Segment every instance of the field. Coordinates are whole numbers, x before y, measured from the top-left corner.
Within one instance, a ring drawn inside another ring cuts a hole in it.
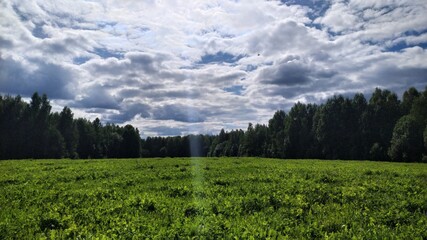
[[[0,162],[0,239],[26,239],[30,238],[61,239],[67,238],[80,239],[105,239],[200,238],[204,239],[223,238],[322,239],[326,238],[351,239],[427,239],[427,164],[416,164],[350,161],[292,160],[250,158],[180,158],[161,159],[95,160],[33,160]]]

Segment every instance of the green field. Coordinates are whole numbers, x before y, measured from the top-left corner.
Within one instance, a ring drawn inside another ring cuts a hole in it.
[[[360,239],[427,239],[427,164],[390,163],[380,162],[302,160],[283,160],[252,158],[211,158],[189,159],[160,159],[98,160],[46,160],[0,161],[0,239],[25,239],[32,238],[61,239],[65,238],[82,239],[111,239],[194,238],[198,239],[231,238],[313,239],[317,238]]]

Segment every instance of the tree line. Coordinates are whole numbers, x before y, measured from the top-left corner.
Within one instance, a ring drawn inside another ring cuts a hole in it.
[[[247,130],[220,131],[219,135],[193,135],[169,137],[149,137],[141,140],[139,131],[131,125],[121,126],[113,124],[102,124],[98,118],[92,121],[82,118],[75,119],[70,108],[66,107],[59,113],[51,111],[51,106],[46,95],[33,94],[30,103],[24,102],[20,96],[0,96],[0,159],[49,158],[119,158],[154,157],[227,156],[249,156],[283,158],[355,159],[388,161],[427,162],[427,86],[423,93],[412,87],[405,91],[400,101],[395,93],[388,90],[375,89],[370,99],[366,99],[363,94],[356,94],[351,98],[338,95],[328,99],[325,103],[319,105],[313,104],[296,103],[288,113],[281,110],[277,111],[267,124],[249,124]]]
[[[281,110],[277,111],[267,125],[261,124],[250,124],[245,132],[241,130],[226,132],[222,130],[212,141],[209,147],[208,156],[253,156],[283,158],[351,159],[386,161],[427,162],[427,86],[422,93],[414,88],[409,88],[399,100],[396,94],[388,90],[375,89],[370,99],[366,99],[363,94],[355,94],[351,99],[340,95],[334,96],[321,105],[297,103],[287,113]]]
[[[41,96],[37,93],[34,93],[29,104],[23,101],[20,96],[13,97],[9,96],[0,96],[0,159],[18,159],[33,158],[37,159],[46,158],[102,158],[106,157],[115,158],[119,158],[124,157],[128,158],[140,156],[140,146],[141,142],[140,135],[137,129],[130,125],[122,127],[112,124],[103,125],[98,118],[91,122],[87,119],[81,118],[74,119],[72,111],[68,107],[64,107],[60,113],[55,112],[51,113],[51,106],[46,95]]]

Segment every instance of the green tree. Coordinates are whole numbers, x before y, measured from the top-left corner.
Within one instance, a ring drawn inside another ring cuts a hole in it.
[[[136,129],[131,125],[126,125],[123,132],[122,136],[123,140],[122,145],[122,157],[131,158],[135,158],[140,157],[141,152],[140,143],[140,138],[139,134],[138,129]]]
[[[317,149],[318,145],[314,135],[313,126],[313,120],[318,108],[316,105],[310,104],[303,104],[298,102],[291,109],[285,121],[285,153],[286,157],[295,158],[300,158],[313,157],[317,154],[318,150]]]
[[[73,118],[73,114],[70,108],[66,107],[65,106],[59,116],[58,129],[62,136],[65,142],[65,156],[71,158],[78,158],[77,150],[78,140],[79,140],[78,136],[78,132]]]
[[[410,110],[411,111],[413,103],[419,98],[420,94],[418,91],[418,90],[413,87],[410,88],[404,92],[402,99],[402,113],[405,115],[409,114]]]
[[[420,96],[416,99],[414,100],[411,108],[410,115],[412,115],[419,124],[426,125],[427,123],[427,86]]]
[[[356,131],[357,125],[354,125],[355,119],[357,122],[357,117],[353,110],[352,101],[341,96],[335,96],[328,100],[317,112],[315,128],[316,137],[320,144],[322,156],[329,159],[352,159],[352,153],[351,149],[352,147],[353,135]]]
[[[92,157],[97,158],[101,158],[105,156],[105,152],[106,148],[104,140],[105,140],[104,135],[103,126],[99,118],[96,118],[92,123],[93,128],[95,133],[95,142],[93,148]]]
[[[56,133],[52,128],[55,127],[51,125],[50,117],[51,106],[46,95],[44,94],[40,97],[37,92],[32,95],[30,106],[30,113],[28,135],[29,135],[28,142],[27,142],[31,157],[36,158],[51,158],[56,157],[51,154],[51,148],[60,149],[53,145],[61,145],[64,143],[59,141],[62,139],[51,135],[56,135]],[[60,142],[54,142],[55,139]],[[62,152],[61,156],[64,156]]]
[[[366,113],[368,104],[363,94],[359,93],[354,96],[352,100],[352,115],[350,120],[349,118],[349,123],[352,127],[349,130],[351,135],[350,139],[350,159],[367,159],[369,156],[368,152],[370,147],[366,143],[364,133],[366,132],[365,127],[363,120],[363,115]]]
[[[426,124],[423,135],[424,147],[424,152],[422,161],[425,162],[427,162],[427,126]]]
[[[0,159],[22,158],[26,158],[30,157],[28,146],[24,144],[28,136],[26,131],[28,128],[26,127],[29,121],[26,117],[28,110],[28,104],[22,101],[20,96],[13,97],[9,96],[4,97],[0,96]]]
[[[396,124],[393,133],[391,141],[391,145],[388,151],[390,158],[394,161],[400,161],[411,162],[420,161],[422,157],[423,149],[423,140],[422,131],[420,126],[417,122],[412,116],[407,115],[400,118]]]
[[[273,118],[269,120],[268,127],[270,139],[270,144],[268,152],[270,157],[283,158],[285,157],[285,148],[284,144],[285,140],[285,124],[286,114],[284,111],[280,110],[274,114]]]
[[[371,153],[376,153],[374,154],[370,154],[369,158],[373,160],[389,160],[387,150],[389,147],[394,127],[398,119],[402,116],[401,111],[400,102],[397,97],[397,95],[387,90],[383,90],[376,88],[369,101],[368,107],[366,112],[363,116],[362,123],[364,126],[364,138]],[[374,146],[375,144],[379,146]]]
[[[86,119],[80,118],[74,121],[78,132],[78,137],[79,137],[78,141],[77,150],[78,156],[85,159],[94,157],[95,148],[96,140],[96,136],[95,131],[91,122]]]

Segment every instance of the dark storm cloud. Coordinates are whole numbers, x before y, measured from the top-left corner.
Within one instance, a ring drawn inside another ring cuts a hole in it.
[[[93,57],[90,52],[93,47],[88,39],[87,40],[84,36],[74,35],[64,37],[56,38],[48,38],[34,42],[33,49],[29,53],[29,55],[34,54],[38,57],[43,56],[43,61],[49,60],[55,62],[67,62],[71,60],[73,63],[79,65],[89,60]],[[27,58],[31,58],[30,56]]]
[[[264,68],[259,74],[257,78],[261,81],[268,84],[281,85],[286,86],[305,85],[310,83],[315,80],[325,78],[330,78],[334,76],[337,72],[330,70],[321,68],[313,64],[309,64],[305,63],[297,56],[290,56],[271,66]]]
[[[107,58],[109,59],[102,60],[96,59],[90,60],[83,64],[82,64],[87,70],[95,75],[112,75],[123,74],[125,71],[129,63],[126,61],[122,61],[115,58]]]
[[[310,75],[311,71],[308,67],[294,62],[288,63],[283,63],[276,67],[272,68],[267,68],[261,72],[259,78],[266,83],[270,84],[283,85],[291,86],[294,85],[302,85],[307,83],[311,81]]]
[[[82,108],[90,108],[113,109],[120,109],[118,101],[105,90],[103,86],[101,86],[95,85],[85,90],[83,98],[80,100],[75,102],[72,106]]]
[[[175,121],[192,123],[199,122],[203,122],[206,120],[206,116],[198,109],[194,107],[182,105],[183,104],[169,104],[171,105],[166,105],[153,110],[153,118],[157,120],[175,120]]]
[[[158,126],[156,127],[150,127],[144,128],[148,131],[157,133],[157,136],[179,136],[183,135],[183,133],[189,129],[182,127],[172,127],[162,126]]]
[[[132,89],[123,89],[119,91],[118,95],[123,98],[128,98],[139,97],[143,96],[143,90],[139,89],[134,89],[134,88]]]
[[[314,103],[319,101],[319,97],[313,97],[318,94],[328,92],[332,89],[338,94],[340,90],[347,89],[353,89],[353,91],[357,91],[354,89],[363,89],[363,85],[360,83],[354,83],[350,81],[344,77],[338,75],[330,78],[326,78],[319,80],[312,80],[309,84],[303,85],[294,85],[290,86],[286,85],[276,85],[270,84],[266,85],[259,91],[262,95],[267,96],[281,96],[287,99],[294,99],[299,97],[310,98],[310,96],[313,103]]]
[[[36,70],[29,70],[33,68],[21,62],[10,58],[0,58],[0,91],[8,93],[20,94],[26,96],[30,96],[33,92],[46,93],[50,98],[65,99],[69,99],[74,98],[73,90],[74,86],[74,81],[71,70],[70,70],[63,66],[50,63],[46,63],[40,60],[35,59],[32,63],[36,63]]]
[[[395,83],[416,84],[422,83],[423,84],[427,84],[427,68],[419,67],[406,67],[390,66],[386,67],[378,70],[376,76],[376,77],[385,82]]]
[[[164,89],[168,85],[162,85],[158,84],[154,85],[141,83],[137,86],[140,88],[128,88],[118,91],[117,96],[124,99],[133,98],[148,98],[154,101],[158,101],[168,99],[197,99],[203,94],[198,87],[198,89]]]
[[[3,38],[5,37],[0,36],[0,48],[12,48],[13,46],[13,41],[12,41],[8,39]]]
[[[172,98],[173,99],[195,99],[200,98],[202,94],[199,89],[187,90],[188,89],[175,90],[171,90],[159,89],[161,90],[156,90],[146,91],[139,96],[142,96],[147,97],[154,100],[163,100]]]
[[[219,63],[219,64],[226,63],[234,63],[241,59],[243,57],[242,55],[238,55],[236,56],[229,53],[223,52],[222,53],[221,51],[214,54],[207,54],[202,56],[200,62],[199,60],[198,64],[202,64]]]
[[[136,68],[140,69],[149,74],[152,74],[158,71],[159,66],[158,66],[161,62],[162,58],[157,58],[153,55],[145,53],[129,53],[124,56],[130,60],[131,64],[134,68]]]
[[[67,54],[71,52],[69,49],[69,43],[76,43],[71,39],[64,39],[66,40],[56,41],[51,41],[46,44],[44,44],[43,49],[44,47],[44,52],[48,54]]]
[[[396,92],[400,97],[406,89],[410,86],[416,87],[420,89],[424,89],[427,85],[427,67],[401,67],[393,65],[385,65],[383,66],[379,65],[372,71],[365,73],[362,77],[366,79],[366,83],[372,88],[380,86],[381,87],[387,86],[387,89]]]
[[[113,114],[108,117],[108,121],[116,123],[123,123],[127,121],[129,121],[133,118],[138,115],[144,118],[146,118],[150,117],[150,113],[149,112],[151,108],[149,105],[140,103],[131,103],[124,105],[124,107],[120,109],[120,114]]]
[[[125,54],[123,59],[119,59],[114,57],[110,57],[106,59],[95,59],[87,62],[83,64],[87,69],[95,74],[100,74],[116,76],[120,76],[124,74],[132,75],[133,71],[139,74],[144,73],[151,76],[159,74],[162,62],[165,60],[165,56],[160,54],[156,55],[142,52],[130,52]]]

